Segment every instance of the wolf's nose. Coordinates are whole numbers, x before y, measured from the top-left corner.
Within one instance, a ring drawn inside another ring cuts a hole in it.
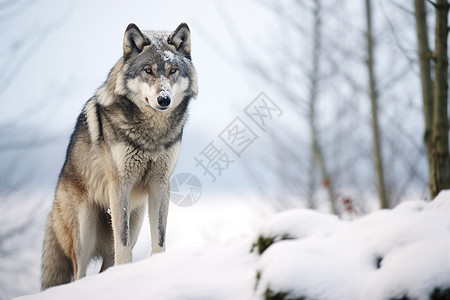
[[[166,96],[158,96],[157,99],[158,104],[162,107],[166,107],[170,105],[171,101],[170,97]]]

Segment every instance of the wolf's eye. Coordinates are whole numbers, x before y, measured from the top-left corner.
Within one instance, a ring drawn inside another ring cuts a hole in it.
[[[144,70],[146,73],[151,75],[152,73],[153,75],[153,72],[151,68],[150,67],[146,67],[145,69],[144,67]]]
[[[171,68],[169,72],[170,75],[174,74],[178,69],[176,68]]]

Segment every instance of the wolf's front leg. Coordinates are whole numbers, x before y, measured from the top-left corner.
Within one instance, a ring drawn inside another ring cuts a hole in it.
[[[132,262],[132,256],[130,236],[130,227],[129,229],[130,216],[129,189],[124,184],[119,184],[110,188],[110,199],[111,217],[114,241],[114,253],[115,265],[116,265]]]
[[[154,182],[150,185],[149,202],[148,209],[149,214],[151,235],[152,249],[152,254],[166,251],[165,250],[165,240],[166,228],[169,204],[169,180],[164,181],[160,181]]]

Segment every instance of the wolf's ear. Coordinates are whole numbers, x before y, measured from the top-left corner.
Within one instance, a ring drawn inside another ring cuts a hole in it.
[[[144,46],[151,44],[148,39],[134,23],[130,23],[127,27],[124,36],[123,48],[124,52],[124,57],[128,58],[128,57],[138,54],[143,50]]]
[[[168,44],[173,45],[177,51],[185,56],[189,59],[191,59],[191,54],[190,56],[191,51],[190,38],[190,30],[187,24],[182,22],[168,38],[168,41],[167,39]]]

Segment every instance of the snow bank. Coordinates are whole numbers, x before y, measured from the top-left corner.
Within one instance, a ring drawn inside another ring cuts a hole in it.
[[[295,219],[294,214],[298,215],[298,221],[284,223],[279,219],[276,228],[286,227],[281,232],[272,228],[263,230],[262,235],[282,235],[284,231],[289,235],[298,234],[298,228],[289,228],[289,223],[306,224],[310,232],[302,232],[299,239],[282,241],[274,244],[263,253],[257,267],[259,273],[258,294],[285,294],[291,297],[304,297],[308,299],[419,299],[429,299],[435,288],[450,289],[450,192],[443,192],[430,204],[418,201],[404,203],[392,210],[381,210],[355,221],[333,225],[336,221],[335,217],[309,212],[292,212],[286,220]],[[304,218],[309,214],[309,220],[299,221]],[[318,234],[325,229],[328,234]]]
[[[400,299],[449,299],[450,289],[450,192],[443,192],[431,203],[416,201],[403,203],[395,209],[378,211],[354,221],[342,221],[333,216],[309,210],[293,210],[279,214],[267,221],[257,234],[241,240],[227,243],[220,246],[183,250],[156,255],[140,262],[112,268],[107,272],[21,299],[83,299],[87,298],[104,299],[132,298],[137,299],[292,299],[349,300],[372,299],[377,300]],[[257,244],[259,240],[265,238],[271,241],[260,255],[256,251],[250,252],[252,243]],[[446,296],[439,297],[436,288],[447,292]]]
[[[123,299],[237,299],[234,295],[242,295],[243,299],[250,299],[255,276],[254,266],[257,260],[257,256],[248,254],[248,242],[240,242],[226,247],[210,247],[155,255],[142,261],[112,268],[103,273],[94,276],[90,276],[70,284],[47,290],[43,293],[19,299]]]

